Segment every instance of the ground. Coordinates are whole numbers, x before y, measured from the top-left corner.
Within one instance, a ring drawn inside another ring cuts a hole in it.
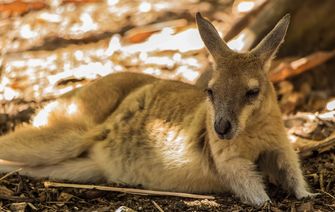
[[[14,174],[0,181],[1,186],[0,189],[0,206],[1,211],[14,210],[20,207],[25,207],[27,211],[113,211],[122,206],[125,206],[137,211],[158,211],[153,202],[159,205],[165,211],[272,211],[276,212],[283,211],[295,211],[300,212],[307,211],[335,211],[335,180],[334,176],[335,170],[335,151],[312,157],[302,161],[302,165],[305,176],[313,192],[320,193],[315,199],[307,199],[299,201],[274,185],[268,185],[268,192],[272,200],[272,204],[264,208],[258,209],[242,204],[237,198],[230,194],[214,194],[216,200],[197,200],[185,198],[169,197],[153,197],[102,191],[81,189],[59,188],[45,188],[42,180],[31,179],[17,174]]]

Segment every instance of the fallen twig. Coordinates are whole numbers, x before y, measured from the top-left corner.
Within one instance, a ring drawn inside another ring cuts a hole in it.
[[[324,180],[323,171],[321,171],[320,174],[320,178],[319,182],[321,190],[321,191],[325,191],[324,184]]]
[[[40,1],[41,2],[31,2],[13,1],[15,2],[7,3],[0,3],[0,13],[5,13],[9,15],[7,16],[20,15],[26,13],[32,10],[39,10],[45,8],[47,5],[44,3]]]
[[[164,211],[153,199],[152,202],[157,209],[158,210],[161,212],[165,212]]]
[[[286,79],[292,77],[309,70],[325,62],[335,56],[335,49],[331,51],[321,51],[311,54],[307,56],[291,62],[285,62],[281,63],[272,70],[270,76],[270,80],[275,83]]]
[[[259,5],[259,6],[252,10],[236,21],[225,35],[224,38],[224,39],[227,43],[229,41],[239,34],[242,30],[246,28],[249,24],[259,13],[267,4],[267,3],[271,1],[268,0],[266,0]]]
[[[83,3],[98,2],[103,2],[100,0],[63,0],[62,2],[63,4],[68,3]]]
[[[6,174],[2,177],[0,178],[0,182],[13,174],[22,170],[22,168],[19,168],[19,169],[12,171]]]
[[[183,19],[178,19],[176,20],[162,22],[150,25],[142,26],[137,27],[130,30],[125,33],[124,40],[128,42],[135,43],[143,42],[145,40],[149,37],[154,33],[161,30],[166,27],[176,28],[185,27],[187,24],[187,20]]]
[[[327,195],[333,199],[335,200],[335,196],[334,196],[331,194],[325,191],[319,189],[317,190]]]
[[[5,3],[0,3],[0,13],[5,13],[9,15],[7,16],[15,16],[24,14],[29,12],[33,10],[40,10],[48,7],[48,4],[42,1],[20,1],[16,0],[11,2]],[[101,0],[63,0],[62,2],[63,4],[70,3],[82,3],[97,2],[101,2]]]
[[[124,188],[105,186],[91,185],[77,184],[59,183],[46,181],[45,183],[44,181],[44,186],[48,188],[49,187],[61,187],[76,188],[89,189],[93,189],[105,191],[110,191],[126,193],[142,195],[164,196],[172,196],[188,198],[201,199],[215,199],[215,197],[213,196],[201,195],[185,193],[174,192],[160,191],[147,190],[130,188]]]
[[[8,200],[16,202],[33,202],[33,199],[25,197],[11,196],[0,194],[0,200]]]
[[[332,134],[332,135],[321,141],[315,141],[298,137],[297,137],[296,141],[293,142],[293,147],[298,150],[299,154],[302,158],[306,158],[312,155],[317,152],[319,154],[330,150],[334,148],[335,148],[335,133]]]

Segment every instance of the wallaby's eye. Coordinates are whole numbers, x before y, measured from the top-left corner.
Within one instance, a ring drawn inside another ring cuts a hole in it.
[[[205,90],[205,91],[210,99],[211,100],[213,100],[213,93],[212,89],[208,88],[206,89]]]
[[[246,96],[249,100],[250,99],[254,98],[258,96],[260,92],[259,88],[253,88],[255,89],[251,89],[246,92]]]

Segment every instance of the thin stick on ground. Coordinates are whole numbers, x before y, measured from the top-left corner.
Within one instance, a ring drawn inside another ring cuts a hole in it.
[[[315,154],[316,153],[320,154],[324,152],[328,151],[335,148],[335,131],[333,134],[321,141],[315,141],[307,139],[301,138],[300,137],[294,142],[296,143],[292,143],[293,147],[298,150],[299,154],[302,158],[306,158]]]
[[[18,169],[8,173],[2,177],[0,178],[0,182],[10,176],[17,172],[18,172],[22,170],[22,168],[20,168]]]
[[[51,182],[47,181],[43,183],[46,188],[51,187],[59,187],[76,188],[89,189],[93,189],[105,191],[111,191],[125,193],[135,194],[142,195],[163,196],[171,196],[187,198],[200,199],[215,199],[215,197],[213,196],[184,193],[175,192],[159,191],[148,190],[129,188],[124,188],[105,186],[92,185],[80,184],[75,184],[63,183]]]
[[[320,180],[319,180],[321,191],[325,191],[324,184],[323,170],[322,172],[321,170],[320,176]]]
[[[322,51],[316,52],[300,59],[289,62],[284,62],[280,64],[272,70],[270,76],[270,80],[275,83],[279,82],[291,77],[295,76],[312,69],[313,68],[319,65],[324,63],[335,56],[335,49],[331,51]]]
[[[319,191],[327,195],[333,199],[335,200],[335,196],[334,196],[331,194],[327,192],[320,189],[319,190]]]
[[[6,195],[2,194],[0,194],[0,199],[3,200],[8,200],[16,202],[33,202],[33,199],[25,197],[11,196]]]
[[[156,202],[152,200],[152,202],[157,209],[158,210],[161,212],[165,212],[164,211]]]

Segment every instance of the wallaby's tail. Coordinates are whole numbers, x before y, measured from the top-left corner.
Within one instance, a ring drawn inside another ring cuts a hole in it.
[[[72,129],[64,126],[64,129],[60,126],[51,128],[47,127],[41,128],[28,127],[20,129],[13,133],[0,137],[0,159],[12,161],[26,164],[30,166],[46,165],[55,164],[66,159],[75,157],[79,155],[89,147],[93,142],[85,139],[84,134],[80,129]]]
[[[56,164],[62,161],[77,157],[89,150],[92,145],[100,140],[103,140],[107,135],[109,131],[103,130],[100,126],[90,129],[85,125],[78,123],[65,121],[61,123],[59,121],[56,126],[48,126],[40,128],[36,128],[31,126],[26,127],[17,130],[13,133],[0,137],[0,159],[24,164],[27,166],[43,166]]]
[[[95,182],[104,180],[103,174],[99,168],[94,161],[89,158],[78,158],[67,161],[64,161],[56,165],[45,166],[29,167],[12,166],[8,165],[2,166],[0,164],[0,172],[8,172],[18,170],[19,167],[22,168],[18,173],[25,175],[40,178],[46,178],[58,180],[69,180],[79,182]]]
[[[105,139],[109,132],[100,126],[97,126],[91,129],[87,129],[87,125],[76,122],[70,122],[65,120],[64,122],[58,122],[56,125],[39,128],[30,126],[19,129],[8,135],[0,137],[0,172],[7,172],[23,168],[20,172],[25,175],[36,177],[48,177],[54,179],[62,179],[80,181],[96,181],[101,179],[103,175],[97,165],[90,157],[89,153],[92,146],[101,140]]]

